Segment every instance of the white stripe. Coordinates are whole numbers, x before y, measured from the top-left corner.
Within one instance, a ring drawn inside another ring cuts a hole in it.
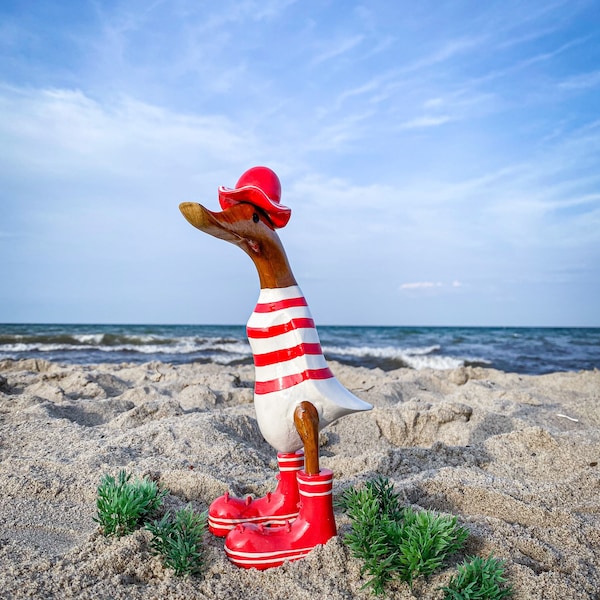
[[[253,312],[247,324],[248,327],[267,328],[275,325],[279,325],[287,323],[292,319],[299,318],[312,318],[311,314],[307,306],[297,306],[278,310],[273,312],[269,312],[261,313]]]
[[[230,559],[231,561],[241,565],[248,565],[252,566],[257,565],[262,565],[272,563],[298,560],[305,557],[309,553],[311,549],[307,551],[301,551],[301,553],[280,558],[266,559],[255,560],[249,559],[244,559],[246,560],[236,558],[234,555],[230,555]],[[276,564],[273,566],[277,566]]]
[[[254,355],[267,353],[279,350],[286,349],[297,346],[301,343],[320,343],[318,334],[316,328],[301,328],[303,329],[294,330],[269,338],[249,338],[249,342],[251,346]]]
[[[332,490],[330,490],[326,492],[306,492],[302,490],[299,491],[300,495],[307,497],[316,497],[327,496],[332,495]]]
[[[302,553],[301,556],[309,553],[314,547],[306,548],[300,548],[296,550],[280,550],[276,552],[240,552],[236,550],[231,550],[225,545],[225,551],[229,556],[233,556],[236,560],[245,558],[250,560],[247,561],[239,560],[239,562],[259,562],[264,563],[273,560],[289,560],[294,556],[292,555]]]
[[[308,369],[321,369],[329,367],[323,354],[317,355],[304,355],[288,361],[277,363],[271,365],[255,368],[255,380],[260,382],[267,381],[303,372]]]
[[[331,484],[333,480],[333,476],[331,478],[318,481],[314,481],[302,479],[299,482],[299,486],[309,485],[317,486],[315,485],[320,485]]]
[[[280,465],[279,471],[282,472],[287,472],[298,471],[302,470],[302,469],[304,465],[300,465],[297,467],[281,467]]]
[[[262,516],[247,518],[232,519],[209,517],[209,523],[217,525],[233,525],[246,523],[261,522],[263,523],[281,521],[284,525],[287,520],[295,519],[298,516],[299,512],[283,515],[278,515],[270,517]]]
[[[278,455],[277,459],[280,464],[284,462],[291,462],[300,461],[304,462],[304,454],[297,454],[296,456],[290,457],[279,457]]]
[[[299,297],[303,297],[303,294],[298,286],[290,286],[285,288],[267,288],[261,289],[259,296],[258,303],[276,302],[280,300]]]

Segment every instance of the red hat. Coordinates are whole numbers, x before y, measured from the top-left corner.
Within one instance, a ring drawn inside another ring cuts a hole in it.
[[[243,173],[234,189],[219,186],[219,200],[221,207],[225,209],[241,202],[247,202],[265,210],[275,228],[282,228],[287,224],[291,215],[291,209],[280,204],[281,192],[280,180],[273,170],[263,166],[256,166]]]

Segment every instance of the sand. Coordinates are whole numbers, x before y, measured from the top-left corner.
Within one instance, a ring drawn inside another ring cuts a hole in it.
[[[96,490],[102,475],[124,468],[138,476],[149,475],[170,492],[164,507],[173,510],[190,504],[199,511],[228,489],[237,495],[261,495],[274,487],[275,452],[262,438],[256,424],[252,402],[253,368],[195,364],[176,366],[162,363],[79,366],[27,360],[0,362],[0,598],[212,599],[223,598],[263,599],[372,598],[370,592],[361,589],[360,565],[340,540],[350,527],[347,518],[336,509],[339,535],[300,561],[262,572],[241,570],[226,561],[222,539],[206,535],[207,563],[202,577],[177,578],[149,552],[150,534],[142,530],[120,539],[103,537],[94,521]],[[378,475],[388,477],[407,504],[456,515],[470,533],[465,551],[427,581],[418,581],[412,593],[404,583],[390,585],[389,598],[443,598],[440,591],[465,555],[494,555],[504,559],[516,599],[600,599],[600,370],[526,377],[478,367],[444,371],[402,369],[390,372],[348,367],[333,363],[331,368],[349,389],[375,406],[371,412],[348,416],[321,432],[322,465],[335,471],[334,494]]]

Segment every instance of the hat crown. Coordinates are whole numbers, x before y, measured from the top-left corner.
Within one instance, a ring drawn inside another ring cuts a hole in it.
[[[273,202],[280,204],[281,198],[281,183],[276,173],[267,167],[262,166],[258,166],[249,169],[241,175],[235,187],[236,190],[247,187],[254,187],[259,189]]]
[[[253,167],[242,174],[234,188],[219,187],[219,203],[224,210],[241,202],[247,202],[263,210],[266,214],[274,227],[279,228],[284,227],[289,221],[291,214],[291,209],[281,204],[281,183],[275,172],[264,166]]]

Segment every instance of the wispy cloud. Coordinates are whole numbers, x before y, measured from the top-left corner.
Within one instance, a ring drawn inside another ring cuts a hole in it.
[[[435,127],[445,124],[452,120],[452,118],[446,115],[432,116],[427,115],[427,116],[418,117],[404,122],[398,126],[402,129],[415,129]]]
[[[319,52],[312,60],[312,64],[315,65],[331,60],[356,48],[364,39],[364,35],[360,34],[334,41],[323,48],[319,50]]]
[[[369,127],[370,119],[375,115],[375,109],[369,108],[359,112],[353,113],[346,113],[334,119],[325,119],[323,124],[317,131],[307,132],[302,132],[302,138],[300,149],[303,153],[317,151],[342,152],[350,146],[352,146],[364,138],[365,132]]]
[[[372,94],[380,91],[386,80],[390,76],[386,77],[378,76],[367,81],[358,86],[343,91],[337,98],[335,104],[336,109],[338,109],[343,105],[346,100]]]
[[[95,189],[95,195],[114,187],[119,180],[127,188],[129,181],[138,180],[138,186],[145,187],[145,181],[169,178],[174,168],[184,177],[197,178],[198,173],[217,169],[220,163],[233,161],[243,165],[248,152],[261,152],[260,144],[252,134],[220,115],[186,115],[124,97],[110,104],[102,104],[90,98],[80,91],[60,90],[34,90],[0,87],[0,103],[4,117],[0,121],[0,135],[11,148],[11,153],[0,162],[0,172],[4,181],[15,181],[24,176],[36,179],[42,187],[38,191],[36,202],[42,202],[46,194],[42,192],[43,186],[53,186],[53,194],[63,187],[66,191],[61,195],[66,203],[75,195],[72,190]],[[64,204],[57,194],[53,208]],[[6,198],[7,202],[18,202],[17,198]],[[154,200],[160,199],[153,193]]]
[[[600,86],[600,70],[596,70],[590,72],[574,75],[565,79],[558,84],[558,87],[567,90],[586,90]]]
[[[575,47],[583,44],[589,40],[589,36],[582,36],[565,43],[556,48],[542,52],[538,52],[532,55],[524,57],[519,56],[518,60],[514,61],[506,67],[491,70],[486,74],[476,77],[471,80],[471,85],[479,85],[501,79],[506,79],[514,75],[519,72],[524,71],[541,63],[549,62],[553,59],[562,54]]]
[[[522,34],[516,34],[497,43],[495,47],[499,50],[506,50],[522,44],[527,44],[553,34],[559,29],[558,25],[550,27],[544,27]]]
[[[417,60],[402,67],[401,71],[405,73],[414,72],[420,72],[432,67],[437,66],[450,60],[460,55],[471,51],[485,43],[487,38],[486,35],[474,35],[448,40],[443,40],[438,48],[427,55]]]
[[[442,282],[411,282],[407,283],[400,284],[400,289],[405,290],[413,290],[424,289],[439,288],[443,286]]]
[[[212,31],[216,32],[232,23],[243,23],[247,21],[258,22],[278,19],[282,17],[287,9],[298,2],[298,0],[239,0],[231,2],[225,1],[210,7],[199,5],[196,1],[184,0],[179,9],[186,20],[200,24],[204,27],[206,32]]]
[[[434,282],[430,281],[426,281],[412,282],[402,283],[399,287],[400,290],[407,291],[428,291],[436,289],[454,289],[462,287],[461,281],[455,280],[450,283],[445,283],[438,281]]]

